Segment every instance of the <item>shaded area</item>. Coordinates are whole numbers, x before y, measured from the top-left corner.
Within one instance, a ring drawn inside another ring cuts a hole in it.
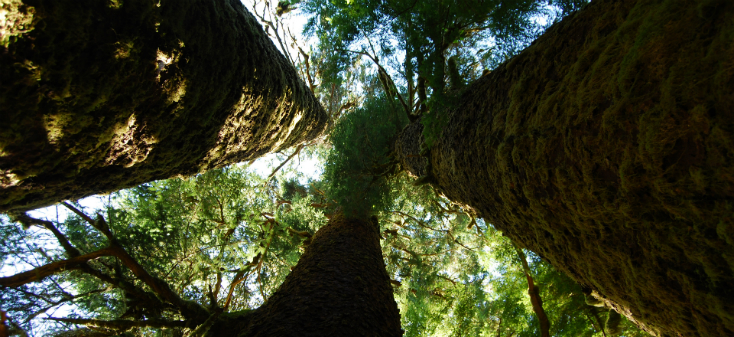
[[[0,211],[41,207],[61,200],[108,192],[150,181],[180,175],[187,175],[258,157],[266,153],[296,145],[319,135],[326,123],[326,114],[292,66],[277,50],[257,22],[239,1],[171,1],[135,0],[115,2],[81,1],[14,0],[2,5],[7,18],[4,26],[0,56],[0,159]]]
[[[317,232],[299,262],[275,294],[261,307],[251,312],[223,314],[208,332],[209,336],[235,335],[252,336],[401,336],[400,318],[383,260],[379,242],[379,225],[374,221],[351,219],[336,215],[328,224]]]
[[[429,151],[430,171],[438,187],[450,199],[470,206],[519,245],[531,249],[589,289],[603,302],[656,335],[710,336],[734,334],[734,308],[728,299],[734,297],[734,227],[732,223],[734,192],[733,146],[734,64],[730,57],[734,51],[734,4],[726,1],[598,1],[555,25],[525,51],[471,85],[453,110],[441,137]],[[417,135],[403,134],[400,139],[420,139]],[[407,128],[405,132],[414,132],[421,128]]]

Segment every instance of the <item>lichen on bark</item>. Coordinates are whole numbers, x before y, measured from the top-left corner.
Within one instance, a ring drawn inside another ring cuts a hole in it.
[[[292,66],[278,51],[254,18],[238,0],[171,1],[129,0],[121,2],[26,0],[3,3],[3,8],[14,21],[4,20],[0,62],[0,156],[0,211],[41,207],[65,199],[75,199],[91,194],[109,192],[153,180],[191,174],[258,157],[268,152],[277,151],[317,137],[324,129],[327,117],[321,106]],[[13,36],[4,34],[12,28]]]
[[[604,302],[655,335],[707,336],[734,335],[734,272],[734,114],[734,58],[734,3],[729,1],[655,0],[597,0],[555,25],[525,51],[471,85],[450,112],[449,120],[430,152],[430,168],[440,190],[452,200],[467,205],[521,246],[532,250],[583,285],[596,291]],[[420,139],[415,136],[403,136],[399,139]]]

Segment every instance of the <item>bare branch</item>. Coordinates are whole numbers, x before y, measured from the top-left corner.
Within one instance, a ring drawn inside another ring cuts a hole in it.
[[[104,218],[98,212],[96,221],[90,217],[76,208],[70,204],[66,202],[62,202],[63,205],[68,208],[88,222],[92,226],[101,232],[110,240],[114,240],[113,234],[111,232]]]
[[[93,220],[88,216],[68,203],[64,202],[65,206],[87,221],[106,236],[110,242],[110,247],[103,249],[110,255],[117,257],[135,276],[146,284],[157,294],[163,299],[169,302],[178,308],[185,317],[190,318],[198,318],[209,315],[206,309],[197,303],[183,300],[179,295],[175,293],[167,283],[161,279],[151,275],[121,246],[112,233],[104,218],[99,214],[97,214],[97,220]],[[81,264],[86,265],[87,259],[75,265],[76,268],[83,267]]]
[[[167,283],[150,275],[135,259],[130,256],[114,237],[103,217],[98,214],[96,221],[68,203],[62,203],[68,208],[88,222],[107,236],[110,242],[110,246],[82,256],[55,227],[51,222],[31,218],[26,215],[22,220],[29,221],[35,224],[39,224],[52,231],[69,255],[76,255],[69,259],[55,262],[21,273],[8,277],[0,278],[0,285],[11,287],[17,287],[28,283],[41,281],[47,277],[68,270],[79,269],[108,283],[119,287],[152,304],[164,305],[156,297],[132,285],[104,274],[88,265],[87,261],[103,256],[115,256],[138,277],[163,298],[179,308],[185,316],[199,316],[202,312],[206,312],[204,308],[183,300],[171,290]]]
[[[65,202],[60,203],[79,216],[83,219],[87,221],[90,225],[94,226],[94,220],[87,215],[70,204],[71,203]]]
[[[550,337],[550,323],[546,314],[542,306],[542,299],[540,296],[540,290],[534,283],[534,281],[531,275],[531,271],[527,262],[525,255],[519,247],[513,243],[513,245],[523,266],[523,270],[528,282],[528,291],[533,309],[539,320],[540,328],[542,337]]]
[[[392,86],[396,86],[393,80],[386,70],[381,66],[377,57],[370,54],[364,51],[360,51],[344,50],[344,51],[358,54],[366,56],[378,67],[378,78],[386,93],[390,98],[397,96],[406,114],[411,122],[416,118],[416,117],[411,114],[412,110],[407,104],[401,94],[397,92],[392,90]],[[370,45],[374,53],[374,49],[372,46],[370,41]]]
[[[308,54],[307,55],[299,45],[298,47],[299,52],[303,57],[304,58],[305,70],[309,86],[312,92],[315,92],[315,84],[310,72],[310,67],[309,58],[310,58]],[[291,34],[291,38],[295,41],[295,39]]]
[[[253,258],[251,262],[247,264],[244,269],[238,270],[230,285],[230,287],[223,309],[227,310],[231,302],[232,296],[235,288],[238,284],[247,279],[252,268],[254,266],[258,265],[261,255],[260,253]]]
[[[82,255],[76,257],[61,261],[54,262],[31,270],[7,277],[0,278],[0,285],[14,288],[28,283],[41,281],[42,280],[49,276],[68,270],[78,269],[86,265],[87,261],[103,256],[115,256],[115,248],[111,247],[107,247],[88,254]]]
[[[45,319],[55,321],[88,326],[118,330],[127,330],[136,327],[152,327],[156,328],[173,327],[184,327],[187,325],[186,321],[151,320],[138,321],[128,320],[113,320],[109,321],[92,319],[83,319],[61,318],[50,317]]]
[[[400,211],[391,211],[391,213],[403,216],[404,218],[408,218],[412,220],[421,227],[435,231],[440,232],[448,232],[448,230],[438,229],[433,228],[425,224],[425,222],[418,219],[410,215]],[[405,226],[400,226],[403,227]]]
[[[466,246],[459,242],[457,238],[452,235],[451,231],[447,231],[448,236],[456,243],[462,247],[470,251],[474,251],[475,249],[470,248]]]
[[[52,232],[66,252],[69,257],[76,257],[80,255],[80,251],[71,245],[66,236],[61,233],[54,225],[51,221],[37,219],[29,216],[25,213],[19,213],[12,216],[13,220],[20,222],[29,228],[32,225],[39,225],[47,229]]]
[[[448,281],[452,283],[452,285],[456,286],[457,283],[458,282],[448,277],[443,275],[437,274],[438,277]]]
[[[54,301],[49,301],[52,305],[46,307],[30,315],[25,321],[26,323],[39,315],[44,313],[50,309],[64,303],[73,301],[73,300],[91,295],[92,294],[99,293],[109,290],[107,289],[99,289],[91,291],[85,293],[65,298],[61,300],[53,302]]]
[[[263,8],[263,13],[261,14],[254,10],[253,12],[260,22],[271,28],[274,32],[274,35],[269,34],[267,35],[274,36],[277,40],[278,44],[279,44],[283,54],[284,54],[293,67],[297,66],[293,60],[289,50],[284,45],[279,32],[278,26],[278,22],[273,23],[273,21],[265,19],[266,7],[270,9],[269,2],[265,2],[265,6]],[[273,10],[267,11],[271,18],[274,18],[272,11]]]
[[[140,289],[129,282],[121,279],[116,279],[93,268],[87,264],[79,268],[83,272],[89,274],[114,287],[119,288],[143,302],[147,303],[148,306],[164,307],[165,305],[152,293]]]
[[[305,146],[310,145],[310,143],[308,144],[300,144],[292,154],[284,161],[277,167],[273,170],[271,174],[266,178],[265,184],[267,184],[281,168],[300,152]]]

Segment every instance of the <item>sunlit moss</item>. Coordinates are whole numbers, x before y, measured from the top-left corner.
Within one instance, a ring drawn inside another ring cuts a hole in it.
[[[113,9],[118,9],[123,5],[123,1],[125,0],[108,0],[109,2],[109,7]]]
[[[19,182],[26,187],[8,185],[12,191],[4,191],[2,200],[16,200],[26,194],[27,205],[49,203],[41,200],[55,194],[62,199],[91,193],[80,191],[94,186],[97,193],[171,175],[187,174],[257,157],[271,151],[281,150],[317,136],[325,125],[326,115],[306,85],[298,79],[296,71],[278,51],[243,5],[228,2],[124,1],[103,1],[33,2],[37,7],[27,7],[19,0],[2,1],[2,39],[7,51],[0,54],[0,82],[4,88],[0,100],[0,122],[4,127],[0,141],[5,160],[14,163],[11,172],[21,178],[48,174],[42,185],[31,181]],[[86,178],[77,181],[70,178],[90,172],[105,180],[94,184]],[[119,168],[137,167],[142,172],[130,173]],[[206,157],[211,149],[217,149],[214,156]],[[29,30],[31,19],[38,29]],[[227,123],[231,114],[237,123]],[[127,125],[134,115],[135,126]]]
[[[134,47],[134,42],[132,41],[119,41],[114,44],[118,47],[117,48],[115,52],[114,57],[118,59],[124,59],[129,57],[131,52]]]
[[[34,8],[26,5],[20,0],[2,0],[0,3],[0,46],[7,48],[10,43],[15,41],[18,36],[25,33],[33,28],[33,21],[35,10]]]

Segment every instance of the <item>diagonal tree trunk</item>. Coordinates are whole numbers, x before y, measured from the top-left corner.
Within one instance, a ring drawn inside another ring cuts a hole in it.
[[[655,335],[708,336],[734,335],[734,272],[734,60],[734,1],[654,0],[595,0],[582,10],[552,27],[525,51],[471,85],[449,111],[449,121],[424,161],[417,157],[422,128],[418,125],[408,126],[395,145],[404,168],[416,176],[424,176],[452,200],[469,206],[520,246],[531,249],[586,287],[594,289],[605,303]]]
[[[251,159],[314,139],[324,130],[327,118],[319,103],[291,65],[278,51],[252,15],[236,0],[136,0],[114,1],[82,0],[7,0],[2,3],[4,19],[0,24],[0,203],[0,211],[41,207],[58,201],[117,190],[152,180],[191,174]]]
[[[223,314],[208,332],[209,336],[237,335],[242,336],[401,336],[400,317],[383,259],[379,241],[379,228],[375,221],[367,221],[334,216],[328,225],[319,230],[294,269],[281,286],[263,306],[251,312]]]

